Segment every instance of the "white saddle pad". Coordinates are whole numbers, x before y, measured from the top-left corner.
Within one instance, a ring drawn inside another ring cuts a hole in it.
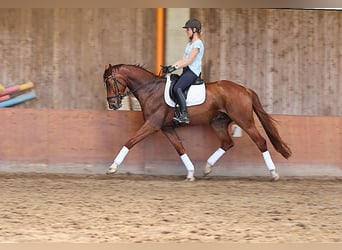
[[[206,92],[205,84],[202,84],[198,85],[191,85],[188,92],[186,102],[187,106],[193,106],[202,104],[205,100]],[[172,107],[175,107],[175,102],[171,99],[170,94],[170,87],[171,83],[170,76],[168,73],[164,93],[164,97],[166,104]]]

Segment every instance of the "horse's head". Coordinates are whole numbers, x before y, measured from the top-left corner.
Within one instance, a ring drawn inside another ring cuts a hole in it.
[[[126,81],[120,73],[116,71],[114,67],[110,64],[109,65],[105,67],[105,69],[103,77],[107,91],[107,97],[108,107],[111,109],[115,110],[121,108],[122,104],[122,100],[125,95],[124,94],[127,87]]]

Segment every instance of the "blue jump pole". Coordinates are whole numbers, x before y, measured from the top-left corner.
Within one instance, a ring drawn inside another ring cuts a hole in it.
[[[12,106],[19,103],[24,102],[28,100],[36,98],[36,94],[35,91],[31,91],[31,92],[26,93],[15,97],[9,100],[8,100],[1,102],[0,103],[0,108],[11,106]]]

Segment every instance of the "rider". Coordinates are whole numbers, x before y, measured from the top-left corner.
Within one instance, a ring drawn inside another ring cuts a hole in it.
[[[180,107],[180,111],[179,114],[176,110],[173,120],[179,123],[184,123],[189,124],[190,122],[188,116],[186,104],[186,100],[184,94],[184,90],[188,87],[200,76],[201,72],[202,59],[204,51],[204,46],[200,36],[201,28],[201,22],[196,19],[189,19],[185,24],[183,28],[185,28],[189,41],[185,48],[185,52],[183,58],[179,60],[175,63],[167,67],[167,73],[170,73],[179,68],[183,68],[183,71],[176,83],[173,89],[173,93],[177,100]]]

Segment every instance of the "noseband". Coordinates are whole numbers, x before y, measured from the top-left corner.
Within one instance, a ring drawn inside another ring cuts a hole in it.
[[[108,102],[112,99],[116,98],[119,106],[121,107],[122,98],[123,99],[128,94],[122,94],[119,89],[118,84],[122,85],[125,89],[127,86],[126,86],[117,79],[114,73],[115,72],[111,72],[113,73],[104,80],[105,84],[107,84],[107,81],[111,78],[112,78],[114,82],[113,87],[114,92],[119,93],[116,95],[106,97]]]

